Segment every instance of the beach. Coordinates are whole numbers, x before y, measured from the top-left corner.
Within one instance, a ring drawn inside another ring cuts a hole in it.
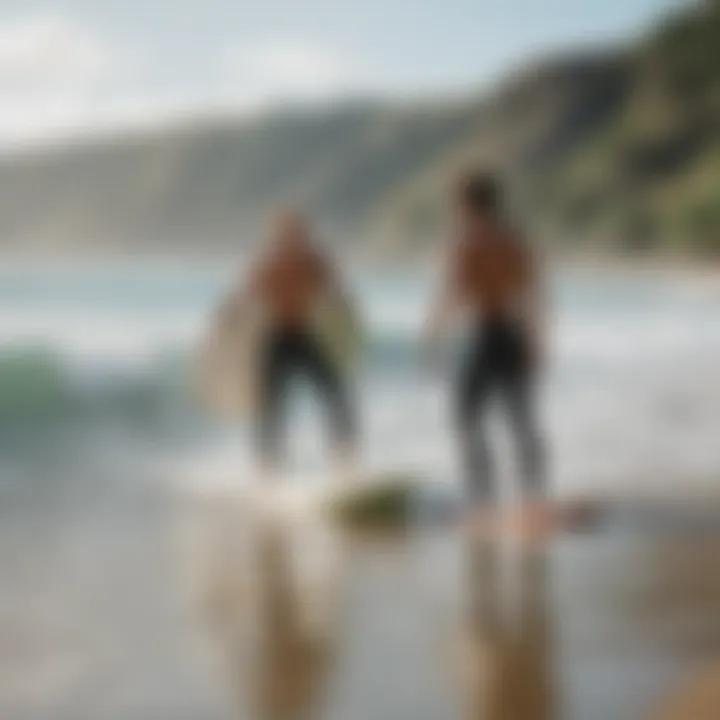
[[[6,268],[0,284],[0,392],[2,396],[0,469],[0,715],[10,720],[300,717],[291,704],[306,702],[312,718],[466,718],[476,664],[495,664],[507,680],[482,692],[496,703],[496,717],[514,717],[507,708],[521,686],[535,697],[533,717],[655,719],[673,696],[717,663],[720,599],[715,560],[720,539],[714,508],[720,457],[715,437],[719,411],[720,297],[654,278],[562,276],[552,285],[558,315],[544,398],[555,490],[559,496],[593,496],[621,509],[597,527],[554,539],[539,566],[512,547],[501,552],[504,622],[494,612],[468,624],[467,604],[473,596],[483,605],[494,581],[484,580],[473,594],[467,587],[468,544],[452,525],[427,528],[404,537],[356,545],[316,530],[284,540],[309,554],[309,598],[313,644],[295,636],[287,605],[267,603],[285,634],[265,636],[289,679],[295,666],[305,669],[287,691],[288,707],[246,704],[274,694],[273,663],[249,665],[267,671],[255,680],[234,659],[264,639],[249,635],[253,587],[291,587],[280,598],[306,597],[289,582],[283,562],[262,561],[269,575],[247,579],[244,566],[263,547],[252,542],[240,490],[249,483],[246,427],[220,425],[199,411],[190,393],[193,351],[231,274],[226,268],[143,268]],[[459,492],[442,378],[428,379],[417,358],[417,328],[432,290],[432,278],[384,275],[353,278],[372,332],[357,387],[364,423],[364,461],[370,472],[401,470],[453,497]],[[290,464],[299,477],[322,478],[322,425],[311,403],[301,402],[294,417]],[[513,480],[503,428],[497,427],[504,479]],[[667,511],[644,510],[646,500],[659,496],[674,498]],[[283,558],[282,543],[268,556]]]
[[[450,526],[356,542],[317,522],[275,526],[259,523],[238,496],[201,497],[194,493],[172,494],[138,476],[132,482],[88,469],[88,475],[63,484],[64,502],[17,491],[12,514],[4,501],[1,543],[4,584],[0,596],[0,708],[8,720],[204,718],[422,718],[473,718],[472,707],[490,702],[487,718],[658,719],[669,701],[716,663],[720,640],[720,582],[715,571],[720,536],[713,508],[635,512],[628,508],[592,531],[563,535],[542,549],[474,545]]]

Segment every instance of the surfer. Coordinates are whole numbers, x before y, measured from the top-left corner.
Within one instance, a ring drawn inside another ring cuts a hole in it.
[[[259,257],[250,272],[245,293],[260,305],[269,323],[259,353],[258,384],[258,404],[256,412],[256,439],[260,459],[265,470],[275,469],[280,459],[288,386],[296,374],[304,374],[324,400],[330,415],[330,429],[336,458],[345,473],[354,455],[356,430],[350,394],[341,366],[316,331],[318,300],[325,297],[349,307],[345,290],[333,265],[313,242],[306,220],[296,211],[286,210],[279,213],[274,220],[265,252]]]
[[[468,317],[470,330],[467,346],[455,381],[454,398],[455,426],[460,443],[467,491],[473,504],[485,509],[491,504],[494,488],[485,426],[489,401],[497,396],[503,403],[519,448],[523,502],[519,517],[526,530],[549,521],[541,437],[535,416],[533,399],[542,353],[543,304],[541,298],[538,267],[532,254],[520,235],[507,222],[503,207],[502,190],[496,178],[486,174],[473,174],[463,179],[456,192],[457,230],[449,255],[449,265],[441,295],[431,315],[427,331],[429,343],[434,346],[443,328],[461,313]],[[488,512],[482,512],[483,518],[489,520]]]

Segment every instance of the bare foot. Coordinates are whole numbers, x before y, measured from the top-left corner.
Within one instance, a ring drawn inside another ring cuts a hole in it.
[[[478,510],[470,511],[464,519],[463,525],[475,538],[487,540],[496,540],[510,535],[524,542],[534,543],[543,541],[553,536],[562,525],[562,513],[560,507],[554,504],[546,501],[525,504],[509,510],[504,510],[496,508],[483,508]]]
[[[507,523],[509,531],[522,540],[530,542],[540,542],[547,539],[556,534],[562,524],[561,512],[559,506],[547,501],[540,501],[524,504],[515,510],[511,511]]]

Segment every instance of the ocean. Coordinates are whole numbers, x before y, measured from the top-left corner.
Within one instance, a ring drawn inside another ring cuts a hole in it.
[[[194,354],[211,313],[236,272],[229,267],[89,266],[9,266],[0,271],[0,716],[5,720],[274,720],[280,717],[417,720],[463,717],[457,661],[479,654],[502,670],[499,685],[484,692],[499,708],[497,716],[521,720],[639,718],[720,642],[716,539],[619,533],[566,539],[553,548],[549,570],[525,569],[522,556],[508,576],[519,592],[520,619],[510,632],[505,626],[464,624],[465,585],[460,576],[457,537],[432,535],[393,549],[348,549],[316,527],[304,528],[286,549],[259,550],[258,576],[249,585],[240,569],[255,546],[248,540],[250,518],[233,490],[248,479],[247,428],[221,424],[201,412],[190,391]],[[672,490],[685,494],[719,481],[720,472],[720,294],[716,288],[656,274],[559,271],[552,281],[553,328],[541,406],[552,459],[552,485],[558,494]],[[419,330],[435,284],[429,275],[388,273],[352,277],[368,328],[368,344],[356,383],[364,430],[363,461],[369,469],[409,471],[453,492],[458,486],[445,387],[453,365],[430,378],[419,359]],[[290,460],[304,478],[320,477],[323,464],[321,415],[305,393],[293,415]],[[513,475],[509,443],[498,417],[498,460],[508,485]],[[309,645],[296,635],[295,606],[307,596],[304,612],[317,635]],[[303,571],[286,573],[284,555],[309,548]],[[241,662],[246,646],[259,642],[267,651]],[[527,694],[532,699],[530,715],[512,705]],[[249,600],[258,587],[265,593],[259,606]],[[465,687],[473,701],[478,685]],[[287,693],[285,711],[276,704]]]
[[[201,412],[192,391],[194,356],[212,311],[238,272],[230,267],[126,264],[114,266],[13,266],[0,271],[0,450],[11,457],[42,454],[40,448],[71,448],[75,460],[114,450],[125,459],[183,466],[226,457],[232,463],[247,461],[247,427],[222,425]],[[551,478],[558,493],[619,489],[644,484],[705,483],[720,470],[720,451],[713,429],[719,426],[720,290],[665,274],[559,271],[551,283],[551,322],[541,408],[552,460]],[[432,377],[424,370],[420,353],[420,330],[433,294],[434,279],[426,273],[359,273],[350,280],[367,328],[366,352],[354,386],[364,431],[364,462],[374,470],[400,469],[456,484],[457,470],[449,428],[447,387],[454,367],[450,352],[445,372]],[[322,415],[301,392],[290,439],[292,463],[315,469],[322,465]],[[498,418],[499,461],[511,476],[504,427]]]

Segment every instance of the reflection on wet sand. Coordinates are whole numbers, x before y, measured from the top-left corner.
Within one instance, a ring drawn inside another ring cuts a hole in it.
[[[465,538],[453,528],[424,528],[397,536],[342,533],[314,517],[287,524],[259,520],[241,502],[193,502],[197,539],[193,544],[193,586],[199,597],[204,635],[211,637],[222,671],[220,688],[230,689],[232,710],[226,716],[248,720],[440,720],[609,720],[696,720],[715,717],[720,619],[720,578],[716,571],[720,536],[713,532],[669,528],[623,510],[618,519],[592,535],[556,538],[543,547],[528,548]]]
[[[326,527],[293,527],[280,522],[242,517],[242,508],[235,507],[234,513],[216,509],[211,546],[202,558],[201,607],[214,644],[219,652],[223,671],[234,694],[239,716],[260,720],[297,720],[318,717],[335,659],[338,604],[342,596],[341,575],[341,544]]]
[[[555,717],[552,632],[548,604],[548,557],[544,549],[523,550],[519,548],[506,549],[500,543],[469,542],[465,550],[465,596],[464,621],[462,625],[460,664],[463,717],[467,720],[550,720]]]
[[[260,720],[281,720],[313,716],[320,701],[329,671],[333,667],[334,641],[327,618],[319,618],[320,623],[313,622],[312,600],[302,582],[293,582],[292,561],[287,535],[269,528],[258,539],[258,564],[257,579],[260,597],[261,616],[258,627],[259,641],[253,687],[248,688],[248,696],[253,697],[256,710],[253,716]]]

